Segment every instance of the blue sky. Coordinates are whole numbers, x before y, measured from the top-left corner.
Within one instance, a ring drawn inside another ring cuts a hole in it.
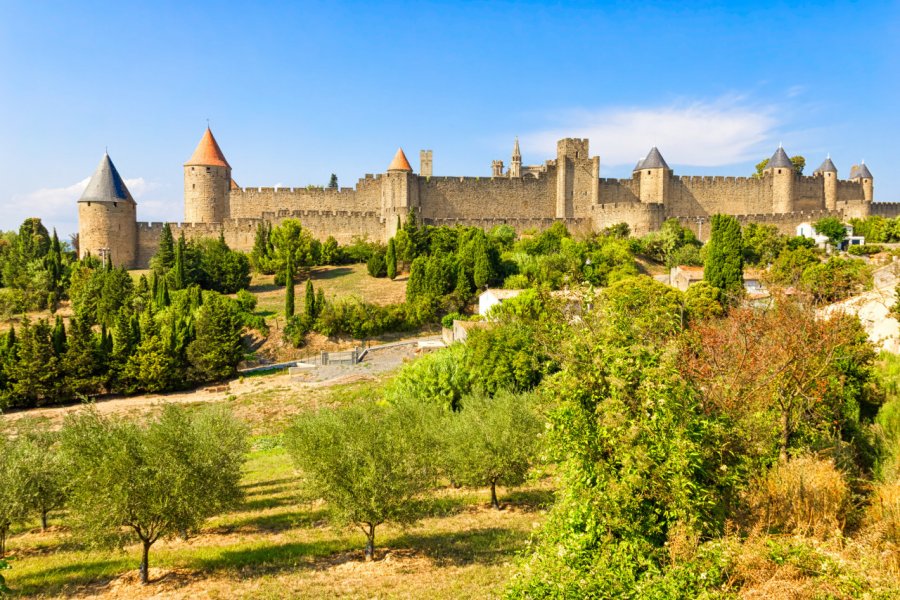
[[[190,156],[208,119],[240,185],[248,186],[325,184],[333,171],[347,187],[366,173],[383,172],[400,145],[417,169],[419,148],[433,149],[435,175],[489,175],[491,159],[509,159],[514,136],[520,136],[524,162],[534,165],[554,156],[555,140],[563,136],[590,137],[592,154],[601,156],[601,177],[627,177],[636,161],[655,144],[678,174],[747,175],[782,142],[789,153],[806,155],[810,173],[829,152],[843,177],[862,158],[874,174],[876,200],[900,202],[900,2],[473,2],[116,2],[0,2],[0,229],[14,229],[26,216],[38,216],[65,234],[77,230],[76,200],[106,148],[137,199],[139,220],[179,220],[182,216],[182,163]]]

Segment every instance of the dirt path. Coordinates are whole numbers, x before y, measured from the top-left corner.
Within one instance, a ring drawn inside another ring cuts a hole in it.
[[[300,375],[292,376],[285,372],[237,378],[225,384],[208,386],[189,391],[135,396],[114,396],[98,399],[94,404],[100,414],[134,416],[158,411],[163,405],[171,403],[188,404],[233,401],[239,406],[241,397],[267,395],[276,400],[280,397],[309,397],[317,390],[373,379],[380,375],[398,368],[406,362],[418,356],[420,352],[414,344],[369,352],[361,363],[354,365],[328,365],[314,368]],[[47,407],[11,411],[0,416],[0,424],[12,424],[22,418],[39,419],[54,428],[61,426],[65,416],[81,409],[83,404]],[[422,339],[434,339],[430,336]]]

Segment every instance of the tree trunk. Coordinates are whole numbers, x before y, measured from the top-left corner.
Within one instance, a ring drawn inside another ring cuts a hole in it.
[[[367,541],[365,549],[365,559],[367,562],[374,560],[374,550],[375,528],[375,524],[369,524],[368,527],[367,537]]]
[[[140,583],[143,585],[147,585],[149,581],[149,553],[151,542],[143,539],[142,550],[142,557],[140,567]]]
[[[491,507],[497,510],[500,510],[500,506],[497,495],[496,490],[496,479],[491,479]]]
[[[48,527],[48,512],[50,511],[45,510],[41,512],[41,528],[42,532],[46,532],[46,531]]]
[[[6,551],[6,540],[8,528],[7,524],[2,526],[0,526],[0,558],[4,558]]]

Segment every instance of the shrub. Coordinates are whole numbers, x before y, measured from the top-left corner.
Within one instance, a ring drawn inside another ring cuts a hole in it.
[[[801,456],[796,458],[779,461],[764,475],[754,480],[747,494],[748,514],[751,524],[769,531],[798,534],[822,538],[841,533],[849,500],[849,488],[842,475],[831,460],[824,460],[811,456]]]
[[[848,254],[856,256],[871,255],[879,253],[883,251],[883,246],[875,244],[864,244],[860,245],[852,245],[848,247]]]
[[[447,410],[458,410],[463,396],[469,392],[470,384],[468,373],[463,364],[463,355],[466,349],[461,345],[454,345],[449,348],[426,355],[402,368],[398,374],[385,388],[385,399],[392,403],[398,404],[407,401],[414,401],[439,406]]]
[[[385,258],[385,254],[380,251],[377,251],[372,253],[367,262],[367,270],[370,276],[379,278],[387,276],[387,267]]]
[[[291,344],[294,348],[302,348],[305,344],[305,336],[312,328],[312,323],[306,314],[296,314],[289,319],[284,329],[283,334],[284,340]]]
[[[504,289],[525,289],[531,286],[528,278],[525,274],[517,274],[507,276],[502,285]]]

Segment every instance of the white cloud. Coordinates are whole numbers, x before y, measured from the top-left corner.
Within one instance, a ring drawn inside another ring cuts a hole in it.
[[[557,140],[567,137],[588,137],[592,144],[591,152],[600,156],[602,165],[633,165],[653,146],[657,146],[669,164],[700,166],[721,166],[755,159],[771,150],[777,123],[772,106],[753,105],[741,97],[730,96],[711,101],[677,102],[667,106],[651,107],[625,107],[570,111],[554,117],[561,125],[522,136],[523,149],[527,143],[528,150],[555,156]]]
[[[55,188],[43,188],[23,194],[13,196],[10,202],[3,207],[4,219],[4,229],[14,229],[27,217],[40,217],[48,228],[57,227],[61,233],[77,231],[77,201],[90,181],[89,177],[68,186]],[[136,201],[157,187],[154,183],[148,182],[142,177],[123,180]]]

